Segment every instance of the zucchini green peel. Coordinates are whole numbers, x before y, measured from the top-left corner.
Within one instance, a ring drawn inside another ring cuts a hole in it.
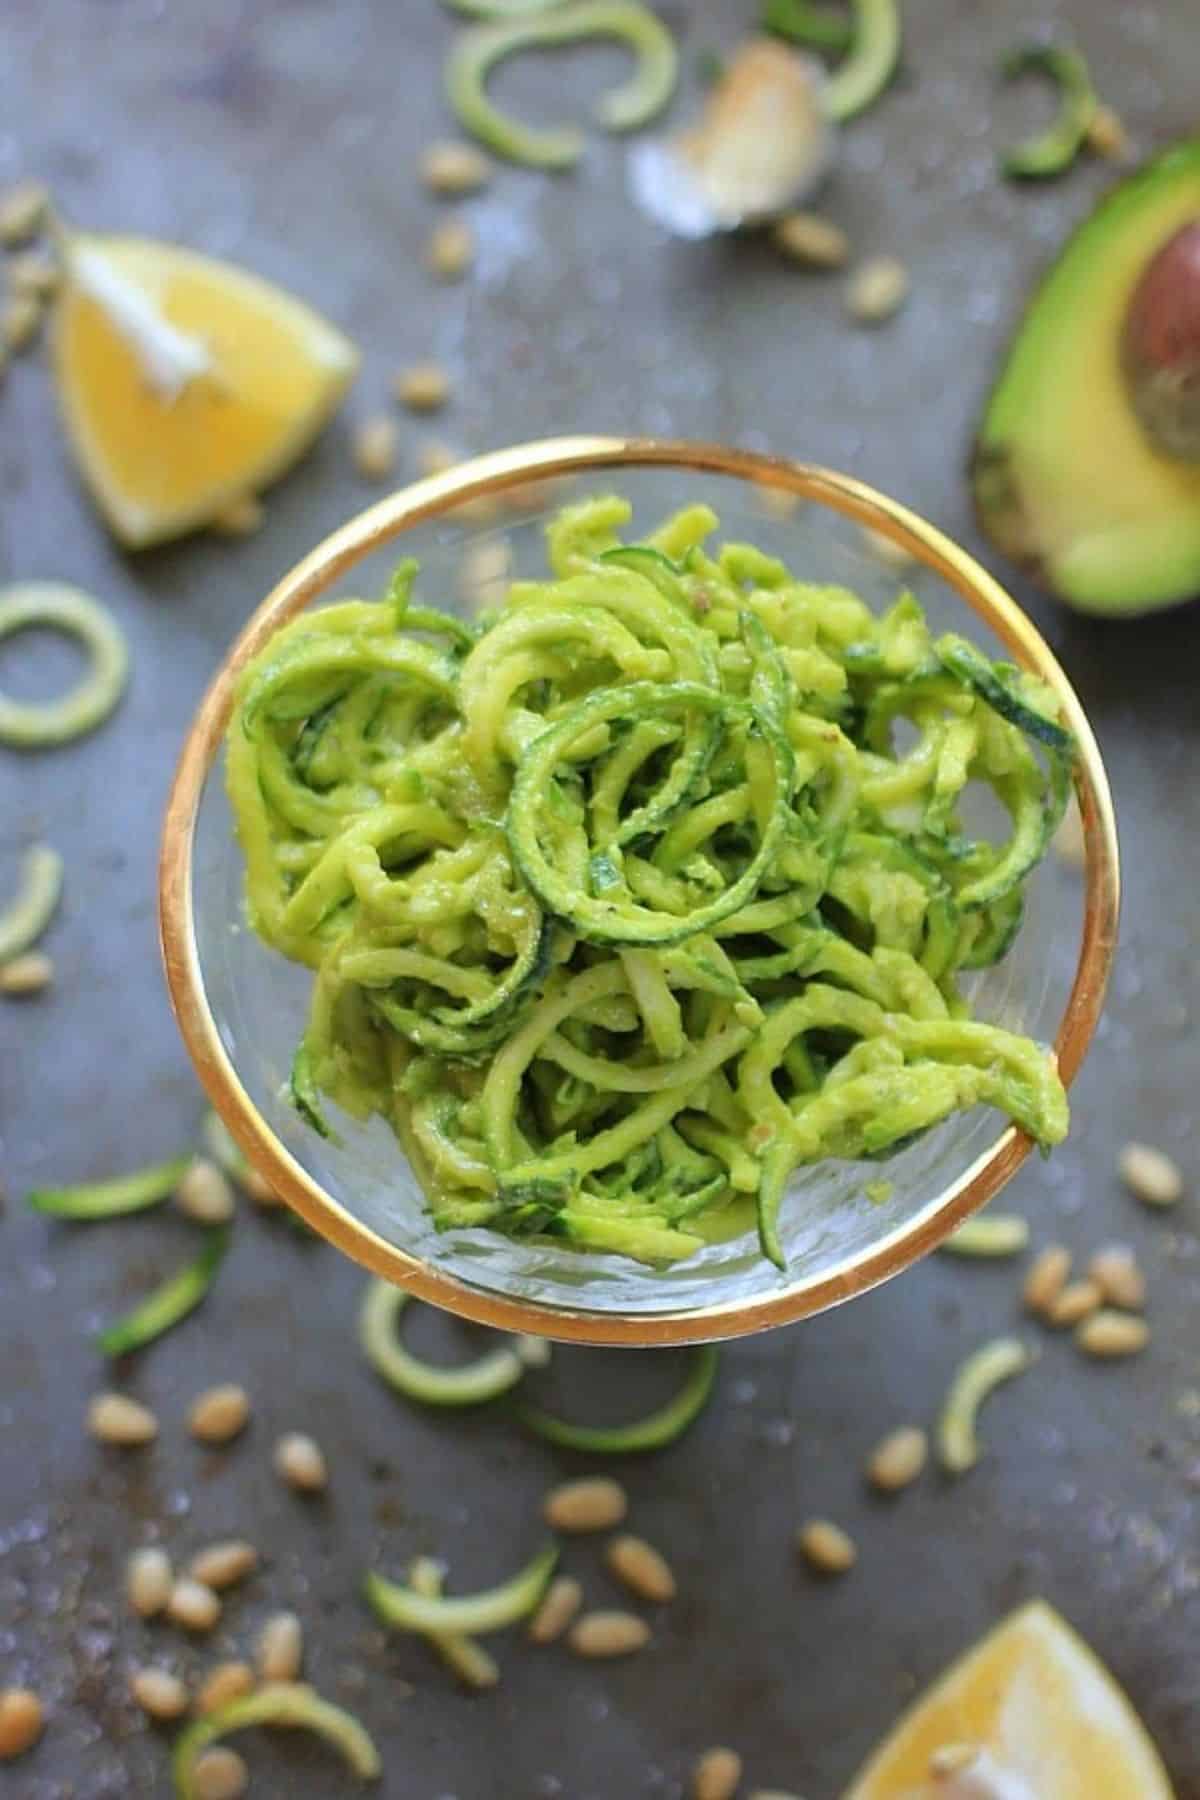
[[[117,1357],[141,1348],[154,1341],[181,1322],[200,1305],[209,1292],[229,1245],[229,1227],[222,1226],[208,1231],[206,1244],[197,1257],[165,1282],[127,1315],[97,1335],[97,1346],[106,1356]]]
[[[526,19],[561,6],[565,0],[443,0],[443,4],[456,13],[478,20]]]
[[[532,16],[528,8],[501,21],[463,31],[452,49],[445,69],[448,101],[464,127],[498,155],[534,167],[564,170],[577,162],[583,151],[583,136],[577,129],[539,130],[510,118],[491,102],[486,92],[487,77],[500,60],[527,48],[549,48],[591,38],[615,38],[627,44],[639,59],[631,81],[605,94],[596,106],[597,121],[610,132],[628,132],[647,124],[669,101],[677,80],[678,58],[674,38],[649,9],[633,0],[575,0]]]
[[[106,609],[80,589],[53,582],[23,582],[0,592],[0,639],[25,628],[48,628],[76,638],[89,658],[90,668],[70,692],[50,702],[20,702],[0,693],[0,742],[16,748],[40,748],[64,744],[93,730],[115,709],[123,693],[128,675],[128,655],[125,639]]]
[[[365,1291],[359,1315],[359,1342],[371,1366],[398,1392],[427,1406],[460,1407],[482,1404],[498,1397],[519,1383],[529,1367],[547,1362],[550,1348],[539,1338],[519,1337],[463,1366],[439,1367],[416,1357],[401,1343],[397,1327],[410,1296],[380,1278],[372,1278]]]
[[[73,1221],[91,1222],[111,1219],[140,1212],[165,1202],[174,1191],[193,1160],[190,1153],[109,1180],[54,1189],[33,1190],[27,1196],[27,1204],[37,1212]]]
[[[215,1742],[240,1730],[264,1725],[313,1731],[341,1753],[351,1770],[364,1781],[378,1779],[383,1767],[374,1742],[354,1715],[321,1697],[307,1684],[275,1682],[262,1685],[256,1691],[189,1725],[176,1740],[172,1755],[172,1770],[177,1800],[200,1800],[201,1790],[196,1781],[196,1765],[203,1751]]]
[[[901,45],[901,25],[897,0],[853,0],[852,44],[848,54],[834,70],[826,87],[826,112],[834,121],[844,122],[866,110],[882,93],[892,78],[899,60]]]
[[[486,1634],[506,1628],[537,1610],[560,1554],[556,1545],[550,1543],[508,1581],[474,1595],[449,1597],[419,1592],[412,1586],[392,1582],[372,1571],[364,1579],[364,1594],[373,1612],[386,1626],[427,1636]]]
[[[854,39],[854,27],[849,17],[830,6],[810,4],[810,0],[767,0],[762,17],[763,28],[794,43],[811,48],[847,51]]]
[[[708,507],[689,507],[637,542],[622,542],[631,507],[613,495],[565,507],[546,527],[550,579],[515,581],[468,644],[430,632],[431,609],[409,607],[414,569],[382,601],[343,601],[293,619],[245,671],[227,737],[226,779],[246,865],[247,912],[263,940],[314,973],[310,1016],[292,1069],[291,1096],[313,1131],[381,1115],[397,1132],[440,1232],[486,1230],[659,1265],[757,1228],[764,1256],[785,1267],[789,1188],[806,1164],[887,1158],[958,1111],[992,1105],[1045,1148],[1066,1135],[1067,1100],[1049,1052],[1029,1039],[972,1018],[961,982],[1006,954],[1022,925],[1025,883],[1046,851],[1069,794],[1075,750],[1049,687],[952,633],[935,638],[915,597],[904,593],[879,617],[848,589],[806,582],[749,543],[710,543],[718,522]],[[400,1383],[442,1405],[517,1379],[512,1351],[499,1349],[479,1374],[421,1371],[386,1329],[376,1341],[395,1352]],[[970,834],[964,802],[988,788],[1009,823],[995,838]]]
[[[1041,179],[1060,175],[1073,164],[1083,147],[1098,104],[1085,59],[1076,51],[1058,46],[1033,44],[1017,49],[1005,58],[1001,72],[1007,81],[1034,70],[1046,74],[1057,86],[1060,97],[1059,115],[1047,129],[1023,141],[1002,155],[1001,168],[1005,174],[1018,179]]]
[[[0,964],[11,960],[36,943],[51,921],[61,899],[64,866],[62,856],[48,845],[38,844],[27,849],[22,860],[20,885],[16,896],[0,915]]]
[[[519,1402],[514,1409],[518,1420],[535,1434],[561,1448],[597,1454],[623,1455],[644,1453],[662,1448],[681,1437],[703,1410],[711,1397],[718,1366],[717,1347],[703,1344],[692,1353],[690,1370],[677,1393],[661,1407],[628,1424],[609,1427],[593,1427],[576,1424]]]

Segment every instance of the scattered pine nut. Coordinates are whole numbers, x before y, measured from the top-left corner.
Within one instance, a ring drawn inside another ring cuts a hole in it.
[[[1145,1303],[1146,1293],[1145,1277],[1131,1248],[1119,1243],[1100,1248],[1093,1257],[1088,1268],[1088,1274],[1099,1288],[1104,1300],[1115,1306],[1132,1311],[1141,1310]]]
[[[417,458],[421,474],[428,476],[442,473],[456,466],[462,459],[460,453],[444,443],[434,441],[422,447]]]
[[[296,1613],[285,1611],[271,1616],[263,1626],[256,1644],[255,1661],[259,1675],[265,1682],[294,1681],[299,1675],[303,1658],[303,1637],[301,1623]]]
[[[915,1481],[924,1469],[928,1452],[927,1434],[920,1428],[905,1425],[891,1432],[879,1444],[868,1461],[866,1473],[870,1483],[882,1492],[897,1492]]]
[[[935,1778],[950,1776],[968,1769],[979,1757],[979,1746],[967,1743],[949,1743],[938,1748],[930,1755],[929,1772]]]
[[[251,1166],[246,1169],[241,1183],[248,1197],[256,1204],[265,1209],[276,1209],[284,1204],[266,1178],[256,1169]]]
[[[893,570],[904,570],[912,567],[915,559],[912,553],[881,530],[865,525],[860,528],[865,546],[877,560]]]
[[[197,1553],[188,1564],[188,1574],[206,1587],[219,1591],[234,1585],[251,1573],[258,1565],[258,1553],[254,1546],[243,1540],[229,1540],[216,1543]]]
[[[198,1714],[205,1715],[219,1710],[236,1699],[241,1698],[253,1691],[256,1684],[254,1672],[248,1663],[232,1660],[217,1664],[202,1683],[196,1696],[195,1709]]]
[[[552,1581],[528,1628],[528,1637],[537,1644],[545,1644],[558,1640],[580,1611],[583,1601],[583,1591],[580,1583],[573,1577],[561,1576]]]
[[[742,1774],[743,1765],[741,1756],[731,1748],[720,1746],[705,1751],[697,1760],[692,1769],[690,1781],[691,1800],[733,1800]]]
[[[622,1534],[611,1541],[606,1550],[606,1561],[613,1574],[635,1595],[650,1602],[663,1603],[673,1600],[677,1591],[676,1579],[670,1566],[661,1553],[644,1539],[631,1534]]]
[[[797,1541],[800,1552],[813,1568],[823,1574],[841,1574],[852,1568],[857,1560],[857,1549],[854,1541],[845,1530],[832,1521],[815,1519],[806,1523],[799,1531]]]
[[[93,1398],[87,1411],[87,1428],[90,1434],[101,1442],[124,1447],[142,1446],[154,1440],[158,1432],[158,1420],[150,1409],[128,1396],[107,1391]]]
[[[238,1434],[246,1425],[250,1412],[250,1403],[245,1389],[238,1384],[229,1383],[218,1385],[202,1392],[193,1403],[188,1414],[188,1429],[192,1436],[202,1442],[210,1444],[223,1444]]]
[[[1084,136],[1086,147],[1093,153],[1108,160],[1122,161],[1126,159],[1129,149],[1128,135],[1124,123],[1114,109],[1107,105],[1101,104],[1095,107]]]
[[[801,496],[786,489],[772,486],[763,483],[755,483],[755,493],[759,509],[766,517],[781,521],[792,517],[801,506]]]
[[[950,1385],[938,1424],[938,1451],[942,1467],[948,1474],[961,1475],[971,1469],[979,1459],[980,1450],[975,1428],[978,1412],[983,1402],[997,1386],[1027,1369],[1032,1361],[1031,1353],[1019,1339],[997,1338],[984,1344],[967,1357],[957,1371]]]
[[[27,293],[16,295],[8,301],[0,318],[0,333],[7,348],[16,355],[31,345],[41,326],[43,310],[40,301],[32,295]]]
[[[1149,1329],[1144,1319],[1130,1314],[1107,1310],[1100,1310],[1092,1314],[1078,1325],[1075,1332],[1075,1342],[1084,1353],[1095,1358],[1113,1359],[1136,1354],[1145,1348],[1149,1339]]]
[[[650,1639],[650,1629],[644,1620],[630,1613],[615,1610],[589,1612],[576,1621],[568,1635],[569,1646],[578,1655],[589,1658],[609,1658],[633,1653],[642,1648]]]
[[[0,1762],[13,1760],[29,1751],[38,1742],[44,1727],[44,1713],[40,1700],[31,1690],[20,1688],[0,1689]]]
[[[6,274],[10,290],[16,294],[29,295],[39,299],[50,298],[57,290],[61,281],[61,268],[52,258],[39,251],[28,251],[12,258],[7,265]]]
[[[204,1158],[197,1157],[183,1175],[176,1190],[174,1200],[179,1209],[189,1217],[203,1224],[214,1225],[228,1222],[234,1214],[234,1197],[231,1185],[216,1164]]]
[[[325,1459],[317,1443],[309,1436],[299,1433],[288,1433],[277,1441],[274,1456],[274,1465],[278,1474],[290,1487],[303,1492],[317,1492],[326,1488],[328,1476]]]
[[[1074,870],[1084,870],[1087,860],[1082,818],[1077,798],[1073,792],[1070,797],[1061,822],[1052,841],[1052,847],[1055,855],[1064,865]]]
[[[1075,1325],[1099,1308],[1104,1297],[1101,1289],[1095,1281],[1085,1278],[1068,1283],[1061,1291],[1046,1315],[1049,1324],[1058,1327]]]
[[[434,361],[410,366],[399,373],[394,381],[394,392],[397,400],[412,411],[425,413],[435,411],[444,406],[449,398],[450,386],[448,375],[442,366]]]
[[[55,970],[53,961],[48,954],[34,949],[18,956],[0,966],[0,993],[13,998],[31,997],[44,991],[53,982]]]
[[[457,142],[443,141],[429,145],[421,158],[421,176],[430,191],[442,197],[454,197],[477,191],[491,179],[492,164],[473,146]]]
[[[1147,1206],[1165,1208],[1177,1204],[1184,1190],[1181,1171],[1169,1156],[1153,1147],[1134,1142],[1126,1145],[1120,1154],[1118,1166],[1121,1179],[1138,1200]]]
[[[475,257],[475,237],[470,227],[462,220],[450,219],[436,227],[428,242],[425,259],[427,268],[438,279],[444,281],[458,280],[467,272]]]
[[[210,529],[222,536],[233,538],[242,538],[250,536],[260,530],[265,520],[265,508],[259,497],[253,494],[246,494],[229,503],[210,523]]]
[[[396,463],[398,444],[395,423],[385,415],[379,413],[362,422],[355,435],[353,445],[353,456],[356,469],[364,478],[373,481],[384,481],[393,474]]]
[[[748,1795],[748,1800],[802,1800],[802,1797],[789,1791],[773,1789],[755,1789]]]
[[[1035,1258],[1027,1274],[1022,1293],[1025,1308],[1033,1313],[1047,1317],[1066,1285],[1071,1269],[1071,1253],[1063,1245],[1053,1244],[1042,1250]]]
[[[170,1720],[180,1717],[188,1708],[188,1694],[184,1682],[176,1675],[160,1667],[147,1666],[135,1670],[130,1680],[130,1691],[135,1701],[149,1717],[161,1720]]]
[[[844,231],[832,221],[812,212],[796,211],[781,217],[772,230],[772,242],[790,259],[814,268],[836,268],[844,266],[849,256],[849,241]]]
[[[49,205],[48,191],[39,183],[23,182],[9,189],[0,199],[0,243],[7,247],[14,247],[26,243],[36,236],[43,226]]]
[[[571,1533],[582,1533],[605,1530],[621,1523],[627,1512],[627,1496],[622,1486],[612,1477],[597,1476],[582,1478],[564,1483],[549,1492],[544,1501],[543,1516],[553,1530]]]
[[[857,322],[864,324],[879,324],[893,316],[905,302],[909,288],[909,279],[905,267],[897,258],[880,256],[863,261],[851,276],[845,289],[845,304],[850,316]]]
[[[165,1551],[157,1547],[147,1547],[134,1552],[127,1561],[126,1594],[131,1607],[140,1617],[147,1618],[155,1616],[165,1610],[174,1583],[170,1561]]]
[[[221,1602],[213,1590],[190,1576],[185,1576],[175,1580],[166,1607],[166,1616],[187,1630],[202,1633],[213,1629],[221,1615]]]
[[[240,1800],[249,1787],[249,1770],[241,1755],[227,1745],[216,1745],[201,1753],[194,1764],[191,1774],[191,1791],[195,1800]]]

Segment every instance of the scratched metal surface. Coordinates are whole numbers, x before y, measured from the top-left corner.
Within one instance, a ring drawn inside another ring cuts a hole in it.
[[[830,1800],[906,1698],[1004,1610],[1035,1591],[1049,1595],[1107,1656],[1157,1736],[1183,1796],[1200,1796],[1200,1166],[1190,1128],[1197,1080],[1197,611],[1129,629],[1076,622],[1025,591],[1092,708],[1118,794],[1129,890],[1111,1008],[1075,1097],[1075,1136],[1049,1165],[1026,1170],[1008,1197],[1044,1240],[1133,1242],[1150,1275],[1153,1348],[1136,1365],[1098,1370],[1050,1340],[1035,1372],[991,1405],[987,1463],[957,1487],[932,1479],[890,1506],[863,1492],[863,1453],[897,1420],[929,1417],[958,1358],[1014,1318],[1014,1272],[934,1261],[849,1309],[726,1353],[719,1400],[684,1444],[626,1470],[637,1528],[671,1551],[682,1589],[642,1658],[605,1668],[503,1642],[504,1684],[490,1697],[464,1699],[416,1643],[381,1644],[355,1595],[361,1569],[437,1551],[461,1588],[496,1579],[534,1547],[539,1493],[572,1462],[521,1440],[503,1419],[416,1416],[378,1389],[351,1343],[357,1271],[277,1224],[246,1217],[210,1305],[127,1374],[163,1419],[159,1445],[125,1458],[86,1441],[82,1410],[104,1375],[88,1335],[185,1254],[186,1227],[165,1217],[72,1232],[25,1215],[17,1198],[29,1185],[98,1175],[171,1152],[194,1133],[200,1102],[168,1014],[155,956],[152,886],[157,821],[185,720],[224,644],[278,572],[368,497],[349,470],[349,422],[376,407],[396,366],[432,352],[454,371],[456,400],[435,431],[466,450],[577,427],[718,436],[823,460],[874,480],[975,544],[961,472],[970,423],[1026,281],[1107,178],[1093,165],[1044,190],[1018,191],[995,178],[993,147],[1045,110],[1039,93],[996,94],[996,55],[1048,15],[1073,24],[1142,149],[1195,125],[1194,0],[1140,6],[912,4],[905,81],[847,136],[828,204],[863,248],[897,250],[912,267],[912,302],[889,329],[857,334],[843,321],[836,279],[802,277],[753,243],[667,244],[623,200],[620,146],[598,140],[567,179],[507,170],[467,210],[481,237],[478,274],[459,288],[433,288],[420,258],[436,210],[413,179],[417,149],[446,127],[436,70],[454,27],[429,0],[206,0],[7,0],[0,18],[0,178],[44,176],[71,220],[171,238],[242,261],[320,304],[364,344],[365,368],[345,417],[269,500],[266,531],[243,546],[202,539],[129,560],[109,545],[71,476],[42,357],[22,359],[0,390],[0,576],[74,579],[108,599],[134,644],[133,686],[119,717],[85,745],[26,758],[0,752],[0,863],[7,888],[19,848],[43,835],[69,854],[67,898],[48,940],[60,973],[53,995],[0,1013],[0,1086],[7,1209],[0,1231],[0,1679],[37,1686],[52,1715],[42,1748],[0,1778],[20,1800],[112,1800],[167,1791],[165,1746],[124,1698],[128,1662],[159,1650],[192,1670],[217,1653],[125,1618],[117,1589],[127,1549],[159,1537],[177,1553],[234,1531],[260,1543],[266,1567],[227,1607],[220,1648],[243,1646],[271,1606],[294,1605],[307,1621],[312,1679],[359,1709],[385,1750],[384,1792],[417,1800],[677,1795],[697,1750],[727,1740],[744,1751],[748,1782]],[[674,1361],[562,1353],[556,1379],[582,1413],[616,1417],[669,1387]],[[1189,1197],[1172,1217],[1149,1216],[1117,1190],[1113,1156],[1131,1134],[1167,1145],[1189,1169]],[[596,51],[504,73],[502,91],[532,110],[578,113],[617,55]],[[229,1453],[203,1453],[185,1438],[181,1415],[194,1391],[228,1377],[245,1381],[256,1403],[252,1429]],[[256,1794],[341,1795],[349,1777],[305,1741],[253,1745]],[[794,1564],[792,1531],[810,1512],[841,1518],[861,1541],[861,1566],[842,1583],[816,1585]],[[293,1425],[317,1431],[334,1471],[329,1498],[305,1505],[279,1490],[268,1467],[273,1434]],[[693,53],[736,40],[741,6],[713,1],[670,13]],[[0,650],[0,680],[43,692],[71,666],[56,645]],[[596,1599],[612,1600],[595,1548],[568,1553]],[[405,428],[407,466],[426,430]]]

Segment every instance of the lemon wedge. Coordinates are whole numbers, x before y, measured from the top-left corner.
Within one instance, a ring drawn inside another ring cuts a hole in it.
[[[1173,1800],[1171,1783],[1156,1750],[1122,1689],[1088,1646],[1050,1605],[1035,1600],[1013,1613],[956,1662],[903,1717],[848,1790],[843,1800],[1101,1800]]]
[[[357,351],[345,337],[313,310],[280,289],[238,268],[160,241],[76,234],[66,244],[66,278],[56,307],[54,363],[64,421],[86,482],[114,534],[130,548],[159,543],[211,522],[229,506],[282,474],[305,450],[335,409],[357,368]]]

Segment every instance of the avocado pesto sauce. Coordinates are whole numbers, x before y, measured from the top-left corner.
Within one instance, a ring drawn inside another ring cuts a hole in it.
[[[710,544],[718,522],[708,507],[688,507],[639,544],[620,541],[631,508],[614,496],[565,508],[546,529],[551,580],[513,582],[500,606],[473,626],[410,601],[417,566],[402,564],[384,600],[338,602],[289,623],[245,671],[228,739],[227,778],[246,864],[249,916],[266,943],[316,972],[309,1022],[293,1068],[292,1098],[312,1127],[326,1133],[325,1096],[358,1120],[378,1112],[391,1122],[421,1180],[435,1225],[543,1235],[652,1262],[675,1260],[756,1220],[763,1252],[782,1268],[778,1209],[795,1169],[826,1158],[882,1158],[961,1108],[994,1105],[1046,1148],[1066,1135],[1067,1103],[1051,1057],[1034,1042],[970,1017],[957,977],[1001,958],[1021,925],[1023,882],[1045,851],[1067,796],[1073,745],[1041,684],[951,635],[932,640],[917,600],[905,593],[879,618],[848,589],[808,584],[748,543]],[[969,838],[957,809],[969,781],[990,785],[1010,821],[1000,843]],[[902,754],[892,741],[901,720],[916,730]]]

